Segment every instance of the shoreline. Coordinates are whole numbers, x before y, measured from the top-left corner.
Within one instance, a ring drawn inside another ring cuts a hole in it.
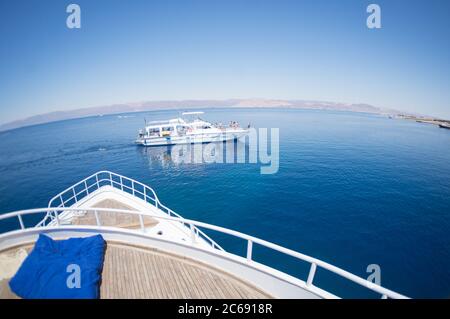
[[[201,106],[197,106],[186,108],[178,107],[165,107],[143,110],[133,110],[120,112],[111,112],[92,114],[81,116],[65,118],[54,120],[36,123],[10,128],[2,128],[0,125],[0,134],[11,132],[16,130],[49,124],[68,121],[83,119],[106,116],[120,116],[126,114],[136,114],[150,112],[179,111],[183,111],[187,109],[200,110],[220,110],[222,109],[233,110],[299,110],[342,112],[343,113],[347,112],[359,114],[367,114],[376,115],[393,119],[407,120],[414,121],[418,123],[432,124],[440,128],[450,129],[450,120],[445,120],[427,116],[414,115],[397,112],[394,110],[387,112],[381,109],[377,111],[372,110],[368,111],[367,110],[349,109],[334,107],[313,106],[309,107],[289,106],[209,106],[205,107]]]
[[[407,120],[411,120],[416,122],[419,123],[431,124],[445,129],[450,129],[450,120],[445,120],[429,117],[422,117],[410,115],[400,114],[395,116],[395,118]],[[391,115],[390,118],[392,118]]]

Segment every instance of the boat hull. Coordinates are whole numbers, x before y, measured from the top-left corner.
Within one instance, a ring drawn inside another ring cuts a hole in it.
[[[154,137],[148,138],[149,137],[139,138],[135,141],[137,145],[145,146],[162,146],[166,145],[189,144],[197,144],[206,143],[221,142],[233,140],[237,140],[244,137],[249,133],[247,130],[237,131],[221,133],[195,134],[180,136]]]

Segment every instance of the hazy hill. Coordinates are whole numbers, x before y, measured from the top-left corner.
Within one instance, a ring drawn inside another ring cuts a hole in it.
[[[122,113],[172,109],[184,109],[189,110],[197,108],[213,108],[234,107],[238,108],[261,107],[269,107],[312,109],[347,111],[374,113],[392,113],[392,111],[388,112],[376,107],[366,104],[350,104],[329,102],[317,101],[293,100],[250,99],[229,99],[227,100],[196,100],[164,101],[150,101],[138,103],[120,104],[96,107],[83,108],[66,111],[60,111],[42,114],[0,125],[0,131],[4,131],[21,127],[51,122],[57,121],[91,116]]]

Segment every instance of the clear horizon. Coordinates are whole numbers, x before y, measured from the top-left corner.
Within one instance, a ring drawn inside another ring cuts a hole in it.
[[[0,112],[2,124],[42,113],[140,101],[197,99],[201,100],[258,97],[268,99],[330,101],[340,103],[366,103],[377,107],[430,115],[450,119],[450,41],[448,35],[450,24],[447,15],[450,3],[438,1],[312,1],[134,1],[127,3],[119,1],[73,1],[81,6],[81,29],[68,29],[66,23],[68,2],[18,0],[0,2],[0,33],[3,45],[0,49]],[[381,6],[382,29],[368,29],[366,25],[366,8],[372,2]]]

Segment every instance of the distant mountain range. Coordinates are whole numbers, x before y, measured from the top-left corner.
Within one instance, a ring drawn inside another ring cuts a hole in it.
[[[318,101],[294,100],[257,99],[230,99],[226,100],[196,100],[150,101],[138,103],[118,104],[105,106],[75,109],[67,111],[60,111],[42,114],[0,125],[0,131],[4,131],[22,127],[64,120],[93,116],[124,113],[138,112],[158,110],[183,109],[188,110],[202,108],[222,108],[226,107],[233,108],[287,108],[310,109],[328,110],[360,112],[382,114],[391,114],[395,115],[401,113],[394,110],[383,109],[366,104],[352,104]]]

